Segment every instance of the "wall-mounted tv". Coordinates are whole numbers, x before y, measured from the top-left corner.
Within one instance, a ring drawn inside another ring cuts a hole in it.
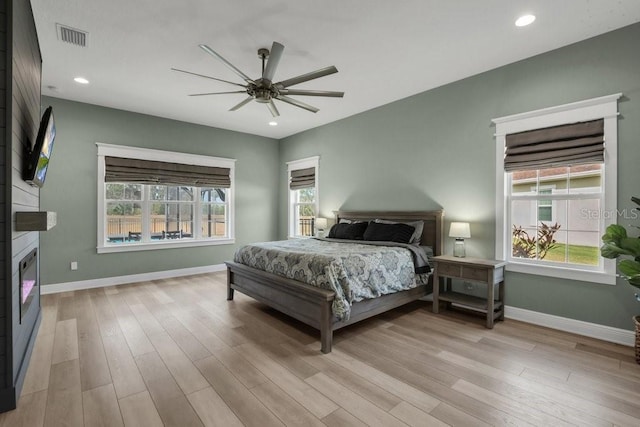
[[[51,156],[53,146],[56,134],[56,130],[52,108],[50,105],[44,112],[40,125],[36,141],[31,151],[26,152],[23,173],[23,179],[32,186],[43,187]]]

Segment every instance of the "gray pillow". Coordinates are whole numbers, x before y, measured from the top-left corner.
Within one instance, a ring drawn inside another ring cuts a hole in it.
[[[355,220],[341,218],[339,221],[339,223],[348,224],[353,224],[358,223],[367,222],[369,221]]]
[[[423,230],[424,226],[424,222],[419,220],[417,221],[395,221],[380,219],[375,219],[374,222],[379,223],[388,224],[392,224],[401,223],[406,224],[415,228],[415,230],[408,244],[418,244],[420,243]]]

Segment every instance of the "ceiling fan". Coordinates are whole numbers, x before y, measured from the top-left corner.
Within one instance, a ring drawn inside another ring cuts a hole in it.
[[[320,96],[327,97],[344,97],[344,92],[331,91],[291,89],[288,87],[339,72],[334,65],[274,83],[273,79],[284,50],[284,45],[274,41],[271,50],[264,48],[258,49],[258,55],[262,61],[262,76],[258,79],[253,80],[237,68],[218,53],[205,44],[199,44],[200,48],[220,61],[244,80],[245,84],[241,84],[180,69],[171,68],[175,71],[210,79],[241,87],[245,90],[193,94],[188,96],[202,96],[241,93],[245,93],[249,96],[228,111],[235,111],[253,100],[267,105],[274,118],[280,115],[273,100],[275,99],[315,113],[320,109],[290,97],[288,95]]]

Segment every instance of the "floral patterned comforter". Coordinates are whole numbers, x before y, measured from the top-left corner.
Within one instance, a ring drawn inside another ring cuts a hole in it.
[[[333,313],[340,320],[349,319],[351,303],[412,288],[428,280],[428,274],[415,274],[414,256],[408,248],[400,246],[382,246],[359,243],[351,241],[346,242],[322,239],[295,239],[289,240],[251,244],[240,248],[234,256],[234,261],[248,266],[335,292],[336,296],[333,303]]]

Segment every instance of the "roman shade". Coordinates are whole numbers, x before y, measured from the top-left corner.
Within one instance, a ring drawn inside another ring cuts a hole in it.
[[[604,119],[574,123],[506,135],[506,149],[504,163],[505,171],[536,169],[591,163],[604,163]]]
[[[194,165],[156,161],[105,156],[105,182],[125,182],[149,184],[195,186],[200,187],[230,188],[230,169],[226,168]]]
[[[311,168],[300,169],[291,171],[290,189],[293,190],[315,187],[315,167],[309,167]]]

